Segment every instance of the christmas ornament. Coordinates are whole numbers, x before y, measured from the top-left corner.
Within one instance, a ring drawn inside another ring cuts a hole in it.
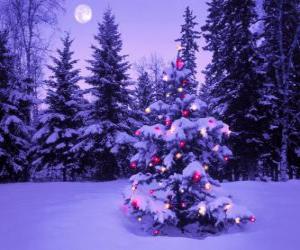
[[[137,167],[137,163],[138,162],[134,161],[130,163],[130,168],[132,169],[136,169]]]
[[[182,70],[184,66],[184,63],[182,59],[180,58],[179,57],[176,61],[176,66],[177,70]]]
[[[193,182],[195,183],[199,182],[201,178],[201,174],[197,171],[195,171],[192,177]]]
[[[150,113],[151,111],[150,107],[147,107],[145,110],[146,113]]]
[[[186,146],[186,142],[184,141],[180,141],[179,143],[179,147],[182,148],[184,148]]]
[[[172,120],[168,118],[165,120],[165,125],[168,126],[170,126],[172,124]]]
[[[199,210],[199,214],[203,216],[206,214],[206,206],[204,205],[200,205]]]
[[[138,204],[137,200],[132,200],[131,204],[133,208],[137,209],[138,208]]]
[[[183,110],[182,113],[183,118],[184,117],[188,117],[190,113],[189,110]]]
[[[140,130],[136,130],[135,133],[136,136],[140,136],[141,135],[141,131]]]

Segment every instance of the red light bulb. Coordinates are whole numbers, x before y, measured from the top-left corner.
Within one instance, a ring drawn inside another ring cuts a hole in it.
[[[184,117],[188,117],[190,113],[189,110],[183,110],[182,113],[183,118]]]
[[[176,61],[176,66],[177,70],[179,70],[183,69],[184,65],[184,61],[180,58],[179,57]]]
[[[134,161],[130,163],[130,168],[132,169],[136,169],[137,167],[137,163],[138,162]]]
[[[249,220],[251,220],[249,221],[254,223],[256,220],[255,216],[250,216]]]
[[[182,148],[184,148],[186,146],[186,142],[184,141],[180,141],[179,143],[179,147]]]
[[[168,126],[170,126],[172,124],[172,120],[170,119],[166,119],[165,121],[165,125]]]
[[[136,130],[135,133],[136,136],[140,136],[141,135],[141,131],[140,130]]]
[[[138,208],[138,204],[137,200],[133,200],[132,199],[131,204],[133,208]]]
[[[160,230],[154,230],[153,233],[154,236],[156,236],[160,234]]]
[[[195,183],[199,182],[201,178],[201,174],[197,171],[195,171],[192,178],[193,182]]]

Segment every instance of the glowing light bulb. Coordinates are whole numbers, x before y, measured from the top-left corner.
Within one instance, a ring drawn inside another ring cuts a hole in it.
[[[136,137],[137,136],[141,135],[141,131],[140,130],[136,130],[135,133]]]
[[[130,163],[130,168],[132,169],[136,169],[137,167],[137,163],[138,162],[134,161]]]
[[[133,200],[132,199],[131,204],[133,208],[138,208],[138,204],[137,200]]]
[[[184,148],[186,146],[186,142],[184,141],[180,141],[179,143],[179,147],[182,148]]]
[[[191,110],[193,111],[197,111],[198,109],[198,105],[195,103],[194,102],[191,106]]]
[[[186,203],[184,202],[182,202],[181,205],[182,208],[185,208],[186,207]]]
[[[217,152],[219,150],[220,146],[218,144],[216,145],[211,149],[215,152]]]
[[[135,191],[137,188],[136,184],[135,186],[134,184],[131,189],[133,190],[131,191]]]
[[[207,137],[207,132],[206,128],[202,128],[200,129],[200,133],[203,137]]]
[[[255,216],[250,216],[249,220],[251,220],[249,221],[254,223],[256,220]]]
[[[165,209],[170,209],[171,205],[169,203],[165,203],[165,207],[164,205]]]
[[[225,212],[226,211],[232,208],[232,204],[226,204],[224,207]]]
[[[168,118],[165,120],[165,125],[168,126],[170,126],[172,124],[172,120]]]
[[[203,164],[205,165],[203,166],[205,171],[207,171],[209,168],[207,164]]]
[[[168,98],[172,95],[169,93],[167,93],[166,96]]]
[[[201,174],[197,171],[195,171],[192,177],[193,182],[195,183],[199,182],[201,178]]]
[[[199,210],[199,214],[203,216],[206,214],[206,206],[204,205],[200,205]]]
[[[164,185],[162,184],[164,183],[160,182],[158,184],[160,187]]]
[[[160,171],[162,172],[160,173],[163,173],[167,171],[167,168],[165,167],[161,167]]]
[[[184,92],[183,91],[183,88],[181,87],[180,87],[176,90],[180,93]]]
[[[142,221],[142,217],[138,217],[137,219],[140,223]]]
[[[235,220],[235,221],[236,224],[240,224],[241,220],[241,218],[240,217],[236,217]]]
[[[145,110],[146,113],[150,113],[151,112],[151,108],[149,107],[148,106]]]
[[[212,189],[211,188],[211,185],[208,181],[205,185],[205,189],[208,190]]]
[[[177,51],[181,51],[183,48],[179,43],[176,47],[176,49]]]
[[[180,189],[180,193],[184,193],[186,191],[184,189]]]
[[[168,81],[169,79],[169,78],[167,74],[163,74],[163,79],[162,77],[163,81]]]
[[[182,156],[182,154],[180,153],[178,153],[175,155],[176,159],[180,159]]]
[[[161,119],[163,118],[163,115],[158,115],[158,118]]]

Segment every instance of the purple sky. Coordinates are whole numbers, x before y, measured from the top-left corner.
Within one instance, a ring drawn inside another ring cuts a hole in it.
[[[129,60],[132,64],[144,56],[148,57],[153,53],[160,55],[167,61],[174,59],[176,52],[176,43],[173,41],[179,36],[180,26],[183,22],[183,11],[187,5],[191,7],[198,18],[197,20],[201,26],[205,23],[207,11],[206,1],[202,0],[105,0],[66,0],[66,12],[59,20],[59,25],[60,32],[56,32],[56,37],[60,36],[62,31],[69,31],[75,40],[73,46],[76,59],[81,59],[78,65],[82,70],[82,74],[86,76],[87,72],[85,69],[86,64],[85,60],[90,58],[91,52],[90,46],[94,41],[93,37],[97,30],[97,22],[102,20],[102,16],[105,9],[110,6],[115,14],[123,40],[123,53],[129,55]],[[78,23],[74,17],[74,10],[78,4],[87,4],[93,9],[93,18],[89,23],[83,24]],[[204,70],[205,65],[210,61],[209,53],[201,50],[198,56],[198,71]],[[61,43],[58,39],[54,39],[53,48],[60,47]],[[203,82],[203,76],[199,72],[199,80]],[[202,38],[199,45],[202,46],[204,42]]]

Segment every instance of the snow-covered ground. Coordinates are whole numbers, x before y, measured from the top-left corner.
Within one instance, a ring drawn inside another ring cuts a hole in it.
[[[103,183],[42,183],[8,184],[0,185],[0,250],[141,250],[197,250],[216,250],[220,249],[225,250],[296,250],[300,249],[300,181],[292,181],[285,183],[239,182],[223,184],[224,188],[234,195],[236,200],[250,209],[256,214],[257,222],[248,226],[243,232],[223,234],[219,236],[212,236],[201,239],[183,237],[156,237],[140,234],[136,228],[132,228],[122,213],[120,208],[122,191],[127,181],[116,181]]]

